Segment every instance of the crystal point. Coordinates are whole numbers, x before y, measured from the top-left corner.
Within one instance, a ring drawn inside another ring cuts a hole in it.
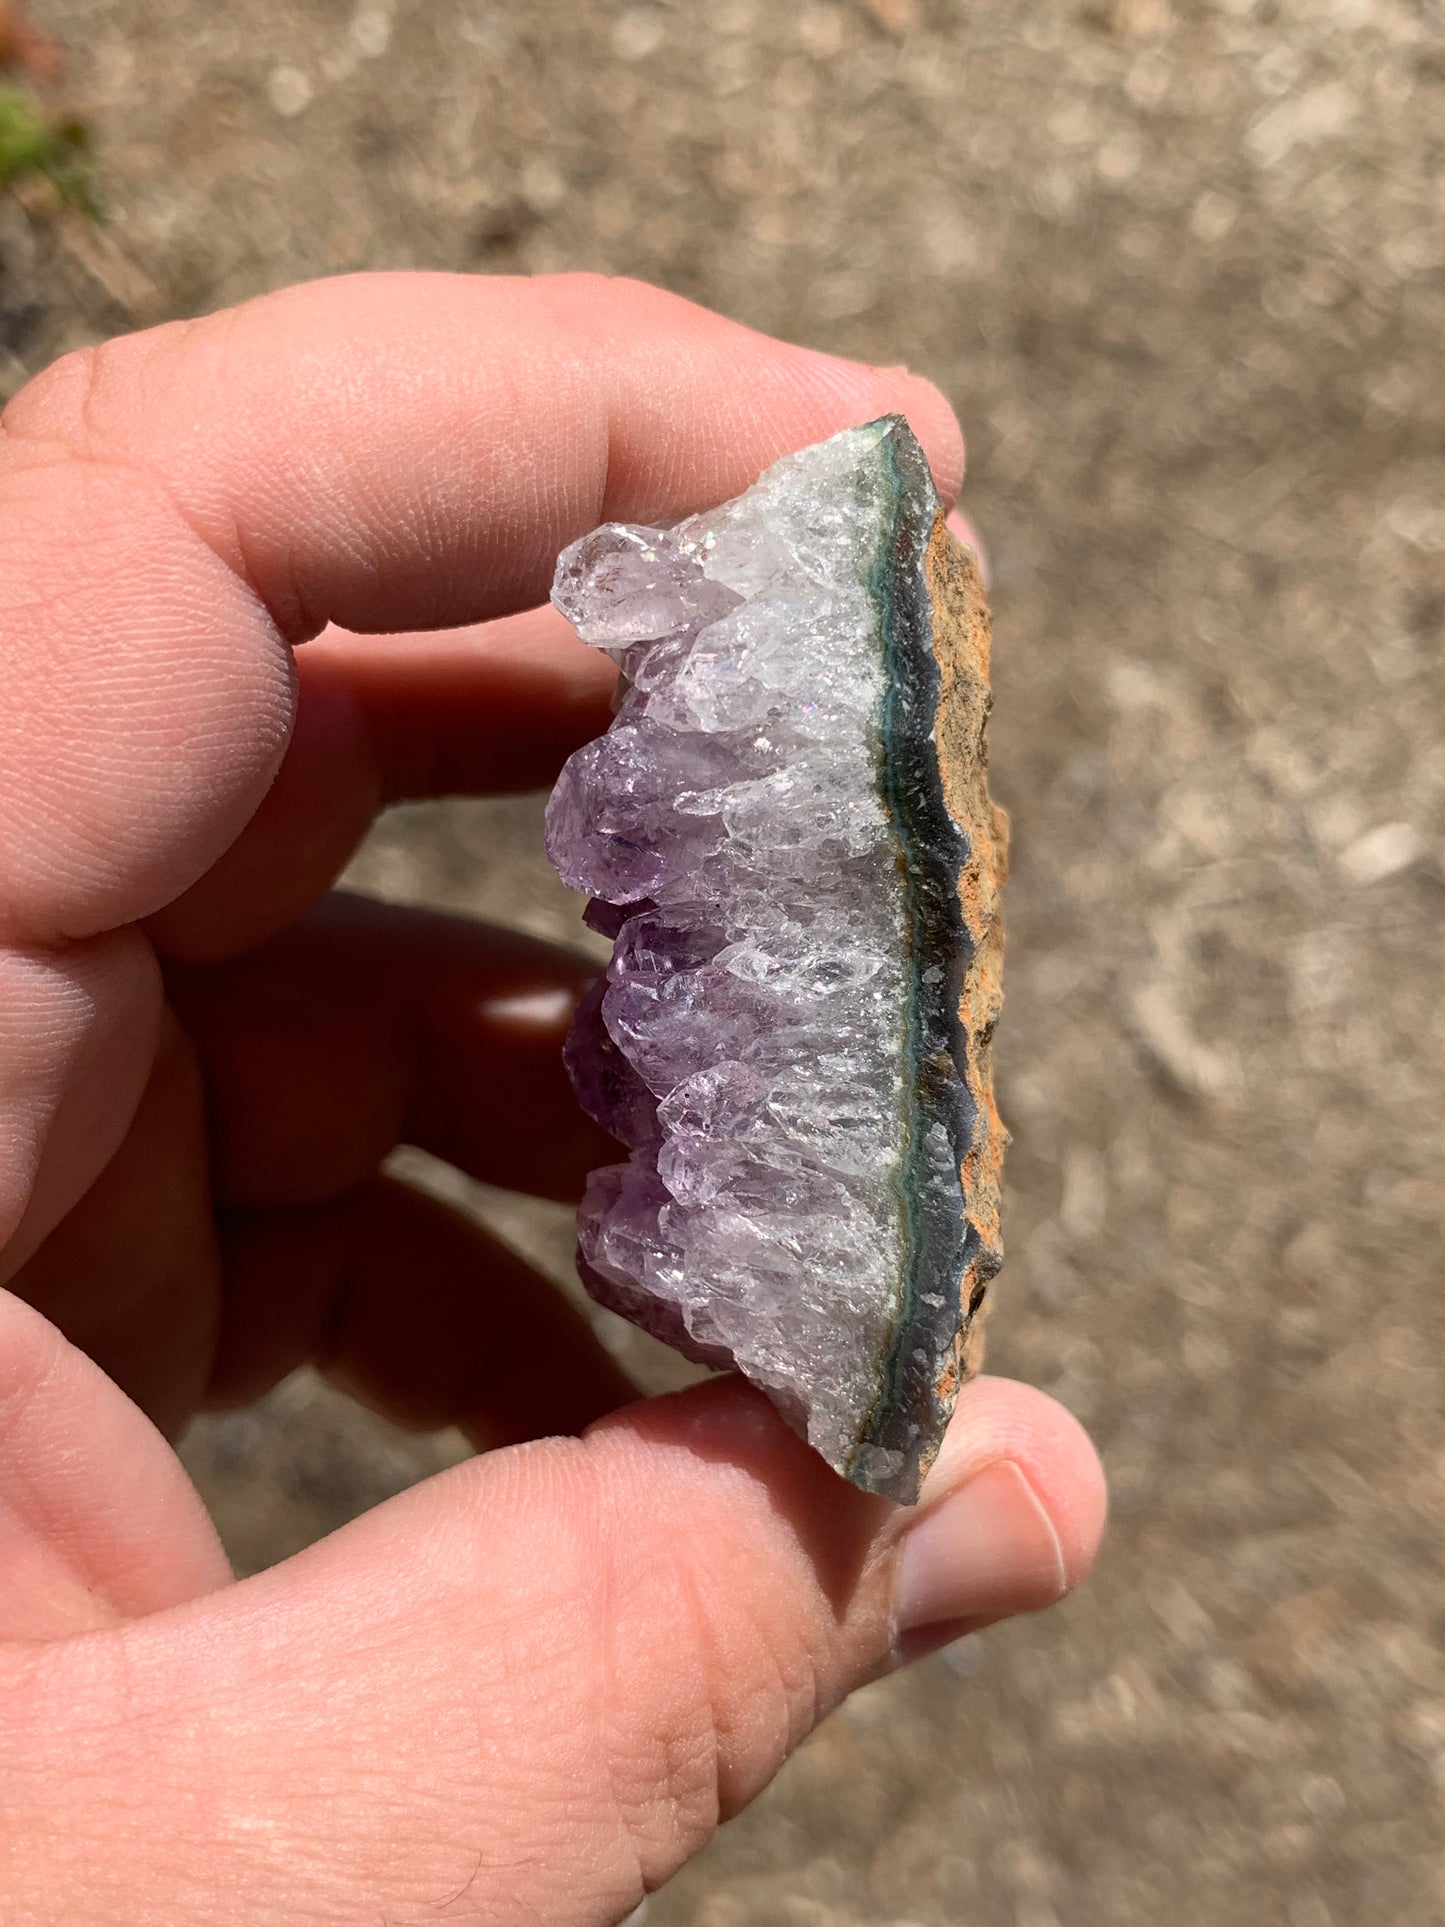
[[[666,530],[605,525],[563,553],[552,598],[582,636],[618,658],[623,680],[613,728],[569,760],[548,807],[548,850],[563,879],[593,896],[587,921],[615,941],[609,972],[582,1005],[565,1056],[582,1104],[630,1149],[630,1159],[593,1173],[579,1215],[579,1269],[594,1296],[694,1359],[745,1373],[836,1469],[861,1487],[910,1503],[937,1449],[960,1384],[978,1362],[983,1295],[999,1264],[998,1189],[1004,1135],[991,1096],[990,1039],[999,1008],[1006,823],[986,794],[989,616],[972,558],[949,534],[924,456],[902,417],[887,417],[780,460],[738,499]]]

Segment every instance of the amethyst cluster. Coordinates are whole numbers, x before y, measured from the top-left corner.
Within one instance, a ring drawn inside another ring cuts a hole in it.
[[[988,1077],[988,1042],[998,1008],[1003,822],[986,797],[982,737],[987,708],[987,611],[968,555],[947,535],[925,458],[902,418],[888,417],[779,461],[741,498],[666,530],[606,525],[560,558],[552,599],[584,640],[609,652],[622,670],[614,724],[565,766],[548,809],[548,853],[565,882],[591,895],[587,921],[615,942],[611,965],[577,1015],[566,1058],[580,1101],[630,1152],[592,1175],[579,1216],[579,1268],[593,1296],[696,1360],[745,1373],[838,1471],[865,1488],[911,1502],[976,1351],[969,1337],[996,1265],[1000,1129]]]

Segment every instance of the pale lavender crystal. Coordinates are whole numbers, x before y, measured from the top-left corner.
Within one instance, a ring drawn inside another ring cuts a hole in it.
[[[954,880],[967,845],[939,800],[932,704],[937,698],[922,557],[938,516],[930,477],[906,426],[892,417],[781,461],[740,499],[668,530],[604,526],[560,559],[552,598],[584,639],[614,655],[623,673],[613,728],[569,760],[548,807],[548,851],[563,880],[594,898],[587,920],[616,941],[606,978],[583,1003],[566,1056],[582,1104],[631,1150],[630,1160],[593,1173],[579,1217],[580,1270],[595,1295],[694,1359],[744,1370],[835,1466],[869,1488],[911,1499],[947,1408],[896,1388],[958,1356],[958,1279],[971,1262],[957,1179],[974,1121],[969,1098],[951,1068],[961,945]],[[919,872],[907,833],[927,809],[944,889]],[[900,1363],[897,1347],[923,1316],[938,1332]],[[898,748],[926,751],[927,797]]]

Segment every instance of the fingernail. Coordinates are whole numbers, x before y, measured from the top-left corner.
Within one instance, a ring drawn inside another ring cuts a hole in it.
[[[1059,1600],[1068,1589],[1068,1573],[1058,1533],[1023,1471],[1012,1461],[997,1461],[924,1510],[909,1527],[902,1542],[897,1572],[896,1613],[901,1657],[912,1657],[972,1626],[1020,1613],[1041,1610]]]

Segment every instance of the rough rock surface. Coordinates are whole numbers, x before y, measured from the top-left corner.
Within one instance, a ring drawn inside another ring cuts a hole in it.
[[[616,942],[606,979],[580,1011],[567,1056],[583,1104],[632,1150],[629,1161],[594,1172],[579,1217],[580,1266],[593,1294],[695,1360],[745,1371],[838,1470],[865,1488],[910,1502],[936,1449],[970,1358],[970,1334],[999,1261],[997,1193],[1002,1134],[990,1092],[989,1043],[1000,1000],[1002,825],[984,785],[988,621],[975,572],[946,530],[926,461],[905,422],[891,416],[779,461],[740,499],[668,531],[607,526],[574,545],[560,560],[553,598],[585,639],[615,654],[624,673],[615,724],[567,764],[548,810],[548,850],[565,881],[594,895],[588,920]]]

